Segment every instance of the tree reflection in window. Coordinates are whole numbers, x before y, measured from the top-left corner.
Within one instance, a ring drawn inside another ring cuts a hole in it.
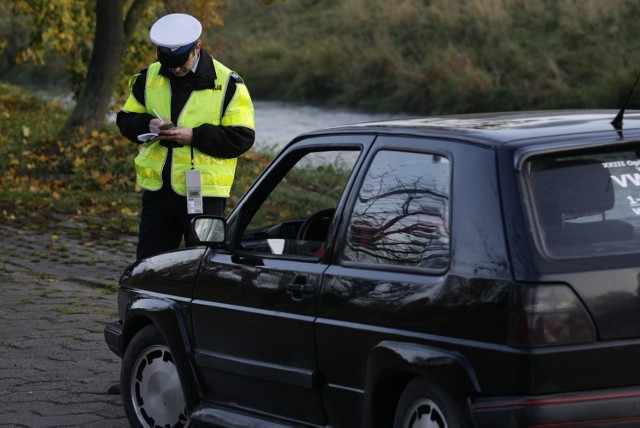
[[[342,257],[350,261],[420,267],[437,270],[444,270],[449,264],[449,199],[450,165],[448,159],[437,155],[392,151],[379,151],[371,164],[359,194],[349,225],[347,242]]]

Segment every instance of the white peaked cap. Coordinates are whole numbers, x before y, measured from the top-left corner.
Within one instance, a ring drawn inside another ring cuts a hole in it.
[[[202,26],[200,22],[191,15],[177,13],[163,16],[152,25],[149,34],[150,39],[156,46],[169,48],[174,50],[186,45],[189,45],[198,40],[202,32]]]

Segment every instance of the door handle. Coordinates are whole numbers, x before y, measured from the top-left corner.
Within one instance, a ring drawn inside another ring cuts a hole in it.
[[[306,277],[304,276],[297,276],[293,282],[284,285],[284,289],[290,294],[292,299],[296,301],[299,301],[303,300],[305,296],[313,295],[315,293],[316,287],[314,284],[307,284]]]
[[[316,287],[315,285],[307,284],[302,284],[290,283],[292,284],[287,284],[284,286],[285,290],[290,291],[288,292],[307,294],[314,294]]]

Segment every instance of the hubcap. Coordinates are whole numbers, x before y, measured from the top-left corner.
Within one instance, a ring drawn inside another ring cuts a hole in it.
[[[445,418],[440,408],[431,400],[426,398],[422,398],[413,403],[404,419],[403,428],[448,428]]]
[[[184,413],[185,405],[184,397],[177,371],[170,352],[166,346],[157,345],[148,348],[139,356],[134,365],[130,388],[134,408],[139,421],[145,426],[150,428],[170,426],[175,427],[188,427],[188,419]]]

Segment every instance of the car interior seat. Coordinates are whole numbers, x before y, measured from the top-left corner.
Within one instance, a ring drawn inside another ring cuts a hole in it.
[[[547,168],[533,173],[533,185],[537,207],[537,211],[546,243],[551,247],[584,246],[599,242],[628,240],[633,237],[634,229],[632,225],[622,220],[608,220],[605,213],[612,209],[615,203],[615,190],[608,170],[599,161],[559,161]]]

